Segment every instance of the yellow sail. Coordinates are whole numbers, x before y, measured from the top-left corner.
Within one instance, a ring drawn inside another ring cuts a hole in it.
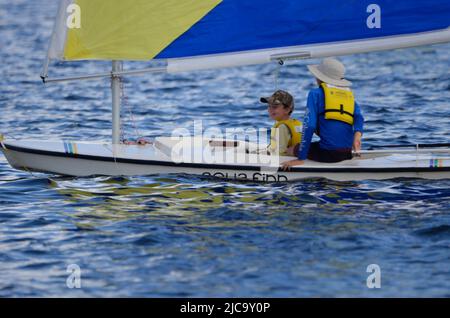
[[[223,0],[126,0],[74,0],[72,5],[78,5],[80,16],[72,17],[68,16],[67,20],[74,19],[79,19],[76,24],[67,29],[66,41],[64,46],[63,59],[68,60],[102,59],[119,60],[148,60],[153,58],[219,4]]]

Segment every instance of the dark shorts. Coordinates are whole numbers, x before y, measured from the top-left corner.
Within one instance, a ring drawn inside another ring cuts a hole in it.
[[[314,161],[332,163],[352,159],[352,150],[350,149],[331,150],[321,149],[318,142],[311,143],[307,158]]]

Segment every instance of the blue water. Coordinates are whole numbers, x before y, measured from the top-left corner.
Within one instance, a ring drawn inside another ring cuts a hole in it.
[[[387,296],[450,297],[450,180],[401,179],[384,181],[332,182],[324,179],[280,184],[240,183],[182,175],[165,175],[134,177],[71,178],[13,170],[1,154],[0,159],[0,297],[33,296],[143,296],[147,297],[234,296],[296,297],[303,296],[355,296],[376,297]],[[110,140],[110,97],[108,80],[75,82],[43,85],[38,79],[56,9],[56,1],[0,0],[0,70],[2,77],[0,88],[1,132],[15,138]],[[127,137],[169,135],[174,127],[193,128],[193,120],[202,119],[204,126],[232,127],[267,126],[271,124],[265,111],[257,102],[259,96],[269,94],[277,87],[289,90],[296,98],[296,116],[301,118],[307,92],[314,84],[303,62],[290,62],[278,70],[275,64],[169,75],[156,74],[126,79],[125,129]],[[367,119],[363,147],[387,143],[448,142],[450,127],[450,48],[449,44],[428,47],[343,57],[358,100]],[[108,62],[53,63],[50,75],[64,75],[107,71]],[[369,264],[377,264],[381,271],[381,289],[369,289],[366,284]],[[81,289],[67,288],[69,264],[77,264],[81,270]],[[143,67],[143,63],[127,63],[126,67]]]

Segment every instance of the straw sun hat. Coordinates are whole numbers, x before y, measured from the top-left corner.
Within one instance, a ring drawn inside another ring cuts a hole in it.
[[[309,65],[307,66],[309,70],[315,77],[324,82],[328,84],[334,85],[336,86],[347,87],[352,85],[352,83],[344,78],[345,72],[345,66],[341,62],[334,58],[326,58],[322,60],[321,64],[313,65]]]

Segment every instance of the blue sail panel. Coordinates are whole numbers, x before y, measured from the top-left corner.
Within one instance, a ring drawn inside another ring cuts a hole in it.
[[[450,24],[450,0],[433,0],[429,1],[417,0],[325,0],[321,1],[289,0],[224,0],[198,22],[158,54],[155,58],[179,58],[294,46],[376,38],[397,35],[405,35],[448,28]],[[373,3],[378,6],[374,10]]]

